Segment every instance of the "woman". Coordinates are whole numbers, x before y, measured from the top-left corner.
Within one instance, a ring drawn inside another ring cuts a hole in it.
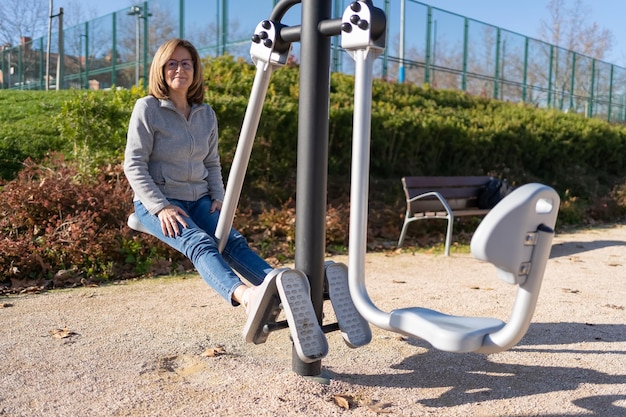
[[[188,257],[204,280],[232,305],[245,304],[248,313],[252,290],[245,285],[230,267],[234,268],[251,284],[258,287],[273,268],[250,249],[244,237],[232,228],[223,253],[219,254],[215,231],[224,195],[224,189],[218,152],[218,127],[215,113],[211,107],[204,103],[204,88],[202,68],[197,50],[190,42],[180,39],[173,39],[164,43],[157,51],[150,69],[149,95],[137,100],[130,120],[125,153],[124,171],[134,192],[135,212],[141,223],[153,234]]]
[[[231,228],[223,254],[219,252],[215,232],[225,192],[218,152],[218,131],[215,111],[204,102],[204,87],[202,69],[198,52],[192,44],[182,39],[173,39],[164,43],[156,52],[150,69],[149,95],[138,100],[131,115],[125,153],[124,171],[134,192],[135,213],[142,225],[152,234],[187,256],[193,263],[202,278],[233,306],[244,304],[248,317],[243,334],[248,342],[262,343],[268,335],[258,330],[278,315],[274,294],[278,293],[288,322],[294,346],[301,360],[308,362],[319,360],[327,354],[328,345],[311,302],[309,282],[305,274],[295,269],[275,270],[251,250],[243,236]],[[337,296],[342,298],[340,304],[333,300],[343,337],[350,346],[362,345],[371,339],[369,327],[359,315],[349,297],[344,297],[348,292],[347,269],[327,276],[331,301]],[[251,287],[245,285],[231,267],[250,283]]]

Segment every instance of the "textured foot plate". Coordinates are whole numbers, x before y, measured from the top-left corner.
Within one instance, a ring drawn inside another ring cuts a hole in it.
[[[354,348],[363,346],[367,344],[371,341],[372,336],[370,327],[367,321],[360,315],[355,306],[350,293],[348,283],[348,269],[346,265],[339,263],[329,262],[326,267],[325,273],[328,286],[328,290],[331,303],[335,312],[341,333],[346,344],[350,347]]]
[[[300,271],[292,269],[280,273],[276,280],[276,284],[289,326],[296,353],[303,362],[310,363],[320,360],[328,354],[328,342],[318,322],[310,297],[310,287],[306,275]]]

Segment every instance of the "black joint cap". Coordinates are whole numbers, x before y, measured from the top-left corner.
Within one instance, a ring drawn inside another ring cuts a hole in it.
[[[264,29],[269,30],[271,28],[271,24],[270,21],[266,20],[264,20],[261,24]]]
[[[369,24],[368,21],[364,20],[360,20],[357,25],[358,25],[359,28],[363,30],[367,30],[369,28]]]
[[[251,38],[252,42],[256,43],[260,43],[261,39],[259,35],[258,34],[254,34]]]
[[[264,31],[261,31],[259,34],[260,39],[267,39],[268,37],[268,33]]]
[[[265,47],[270,48],[273,46],[273,43],[271,39],[266,39],[265,41],[264,39],[264,43],[263,41]]]
[[[352,25],[346,22],[344,23],[342,23],[341,30],[346,33],[348,33],[352,32]]]
[[[351,24],[359,24],[357,23],[361,20],[359,16],[355,14],[350,17]]]
[[[354,2],[350,4],[350,8],[355,12],[359,12],[361,10],[361,6],[358,2]]]

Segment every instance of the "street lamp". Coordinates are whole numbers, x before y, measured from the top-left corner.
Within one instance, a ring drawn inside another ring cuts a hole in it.
[[[127,15],[132,16],[137,16],[136,23],[136,32],[135,39],[136,43],[135,48],[136,61],[135,66],[135,84],[138,85],[139,83],[139,73],[140,51],[140,19],[148,19],[146,18],[152,15],[150,13],[144,14],[144,7],[136,5],[130,7],[130,9],[127,13]]]

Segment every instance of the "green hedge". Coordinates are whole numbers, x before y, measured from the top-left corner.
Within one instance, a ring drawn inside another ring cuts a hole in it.
[[[0,293],[22,287],[79,285],[84,280],[116,279],[186,268],[182,256],[153,238],[132,232],[125,224],[126,214],[132,209],[130,188],[122,173],[121,164],[129,118],[135,100],[147,93],[140,89],[112,91],[63,91],[59,92],[5,91],[0,92],[0,177],[0,281]],[[405,205],[399,179],[406,175],[494,175],[507,178],[513,185],[536,181],[552,185],[562,196],[558,225],[579,224],[589,221],[616,221],[626,213],[626,128],[577,115],[490,100],[453,91],[443,91],[376,80],[373,86],[370,211],[367,242],[375,248],[388,248],[398,237]],[[276,72],[271,81],[252,154],[235,226],[247,236],[264,257],[281,262],[294,255],[294,206],[298,121],[298,69],[290,65]],[[345,219],[348,214],[347,192],[350,182],[353,100],[353,77],[343,74],[331,74],[329,119],[329,181],[326,243],[329,250],[346,248],[348,233]],[[206,59],[207,100],[215,109],[219,120],[221,157],[226,177],[232,163],[256,68],[229,57]],[[460,241],[467,241],[476,226],[469,221],[454,229]],[[440,240],[435,233],[428,243]]]
[[[373,90],[371,177],[376,180],[396,180],[405,175],[475,175],[490,174],[507,178],[515,184],[537,181],[552,185],[563,195],[590,202],[624,184],[626,176],[626,131],[623,126],[581,116],[470,96],[464,93],[375,80]],[[13,177],[22,160],[28,156],[39,160],[50,150],[62,151],[70,159],[79,159],[86,169],[111,161],[118,162],[122,154],[128,120],[134,101],[146,92],[139,90],[112,90],[95,92],[74,91],[52,92],[3,91],[0,97],[0,175],[7,180]],[[273,73],[248,171],[247,189],[255,196],[257,191],[274,202],[284,201],[293,195],[297,146],[298,96],[298,67],[288,66]],[[215,109],[219,117],[222,159],[226,175],[232,161],[255,73],[254,66],[227,56],[205,59],[205,75],[207,82],[207,100]],[[335,73],[331,77],[331,93],[329,143],[329,176],[345,190],[350,166],[353,99],[353,76]]]

